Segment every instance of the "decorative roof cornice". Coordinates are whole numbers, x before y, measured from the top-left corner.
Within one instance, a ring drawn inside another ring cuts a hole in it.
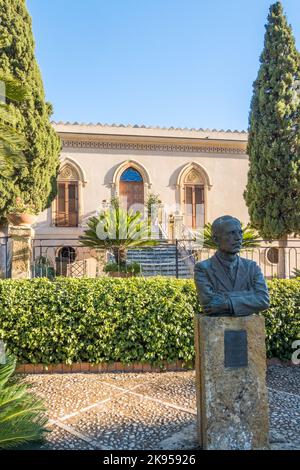
[[[196,129],[168,128],[137,126],[90,124],[68,123],[52,123],[55,129],[61,137],[64,148],[79,148],[102,149],[132,151],[147,151],[209,153],[242,154],[246,154],[247,138],[247,133],[244,131],[241,132],[228,130],[224,131]]]
[[[112,142],[104,141],[76,140],[63,139],[63,148],[83,148],[96,149],[119,150],[146,151],[179,152],[202,153],[240,154],[246,154],[245,148],[229,146],[187,145],[143,143]]]

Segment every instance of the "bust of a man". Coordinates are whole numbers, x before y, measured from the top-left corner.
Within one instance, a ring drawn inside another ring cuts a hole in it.
[[[269,298],[267,286],[260,268],[254,261],[239,257],[238,255],[241,248],[243,236],[241,225],[239,220],[230,216],[222,216],[214,221],[212,225],[212,236],[218,248],[215,254],[207,260],[195,263],[194,278],[197,290],[199,300],[203,308],[204,314],[214,316],[246,316],[269,308]]]

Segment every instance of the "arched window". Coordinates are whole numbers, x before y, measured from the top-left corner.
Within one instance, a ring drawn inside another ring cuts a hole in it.
[[[73,247],[69,246],[63,246],[63,247],[59,249],[57,254],[56,261],[56,275],[61,276],[67,276],[68,274],[68,269],[71,264],[75,262],[76,258],[76,251]]]
[[[133,182],[142,182],[143,180],[141,174],[135,169],[131,167],[129,167],[123,172],[121,176],[120,181]]]
[[[197,229],[204,226],[205,215],[204,212],[204,186],[203,181],[199,173],[193,168],[186,176],[184,182],[184,188],[185,222],[186,226],[192,229]]]
[[[131,208],[136,210],[140,210],[144,205],[144,184],[143,179],[139,171],[132,167],[127,167],[123,172],[120,177],[119,188],[120,204],[127,210]]]
[[[58,180],[58,190],[56,200],[56,204],[55,225],[62,227],[78,227],[78,186],[79,178],[76,170],[68,164],[63,167],[59,175]]]
[[[58,254],[57,260],[65,262],[70,263],[74,262],[76,258],[76,252],[74,248],[70,246],[63,246],[63,247],[59,249]]]
[[[178,174],[176,187],[178,190],[178,197],[185,225],[193,230],[197,230],[203,227],[209,219],[208,208],[208,191],[212,188],[212,183],[208,173],[203,166],[196,162],[190,162],[183,166]]]

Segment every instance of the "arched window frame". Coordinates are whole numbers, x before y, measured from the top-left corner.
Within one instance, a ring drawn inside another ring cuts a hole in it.
[[[114,174],[111,184],[111,197],[119,197],[119,193],[120,180],[121,176],[125,170],[131,167],[139,172],[143,180],[144,188],[144,201],[147,201],[147,199],[152,183],[150,176],[148,172],[144,166],[138,162],[133,160],[128,160],[119,165]]]
[[[84,200],[83,195],[84,188],[87,183],[87,179],[83,170],[78,163],[68,158],[66,158],[61,162],[61,166],[58,177],[57,183],[62,182],[77,182],[77,225],[57,225],[57,195],[52,204],[51,208],[52,216],[52,220],[51,225],[60,228],[74,228],[82,226],[84,210],[83,203]]]
[[[184,222],[186,217],[185,210],[185,186],[187,183],[187,179],[190,173],[194,171],[199,175],[199,179],[204,190],[204,225],[208,222],[209,218],[208,207],[208,191],[212,188],[212,183],[207,171],[204,167],[196,162],[190,162],[183,167],[179,173],[177,180],[176,188],[178,192],[178,198]]]

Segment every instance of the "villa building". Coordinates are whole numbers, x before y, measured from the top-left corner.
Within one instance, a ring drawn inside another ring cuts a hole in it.
[[[124,208],[143,211],[149,195],[156,195],[161,202],[159,209],[159,228],[165,239],[184,238],[191,238],[193,231],[219,216],[226,213],[234,215],[244,222],[248,222],[248,212],[242,195],[246,184],[248,161],[246,153],[247,134],[243,132],[218,131],[130,126],[54,123],[54,127],[62,139],[61,167],[58,180],[58,194],[51,207],[41,214],[35,226],[35,253],[46,254],[48,258],[69,258],[77,271],[82,272],[78,266],[85,266],[84,271],[91,275],[95,270],[94,261],[87,252],[74,246],[76,241],[83,231],[88,218],[107,206],[113,197],[118,197]],[[55,244],[55,250],[50,248]]]
[[[245,132],[218,131],[128,126],[55,123],[54,127],[62,139],[61,168],[58,181],[58,195],[51,208],[41,213],[35,228],[36,236],[47,237],[65,235],[77,237],[82,231],[86,220],[113,197],[117,195],[127,208],[132,207],[143,208],[150,193],[159,195],[165,216],[176,216],[186,228],[193,230],[223,214],[232,214],[245,223],[249,221],[248,212],[243,197],[247,179],[248,159],[246,154],[247,136]],[[164,228],[168,231],[168,220],[164,219]]]
[[[123,207],[143,210],[150,195],[157,195],[160,199],[158,221],[161,238],[170,240],[190,238],[195,230],[222,215],[229,214],[236,217],[244,224],[249,222],[248,212],[243,196],[247,180],[248,164],[246,132],[165,128],[156,127],[67,123],[52,123],[62,140],[61,165],[58,181],[58,194],[51,207],[40,214],[34,228],[34,243],[33,247],[34,261],[40,256],[47,256],[53,266],[62,260],[68,259],[67,265],[59,274],[96,276],[96,261],[90,249],[78,248],[78,237],[83,233],[88,219],[107,206],[113,197],[118,197]],[[277,244],[273,244],[264,249],[263,260],[265,275],[271,276],[277,273],[278,255]],[[299,245],[292,257],[296,266],[300,253],[300,242],[294,240],[292,245]],[[261,251],[256,260],[261,263]]]

